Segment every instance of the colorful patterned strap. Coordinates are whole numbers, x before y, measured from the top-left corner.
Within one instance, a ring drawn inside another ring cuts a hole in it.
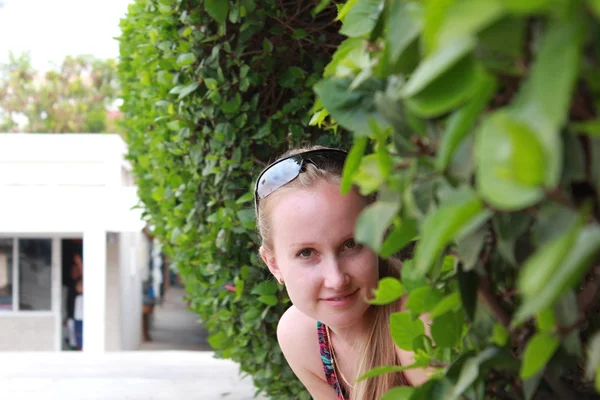
[[[317,327],[321,358],[327,382],[335,391],[338,400],[345,400],[349,397],[339,383],[332,361],[330,350],[330,344],[327,338],[326,329],[326,325],[317,320]]]

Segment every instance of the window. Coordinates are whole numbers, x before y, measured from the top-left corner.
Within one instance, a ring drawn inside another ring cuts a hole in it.
[[[52,259],[51,254],[52,250],[51,239],[0,239],[0,312],[9,310],[20,311],[51,311]],[[16,257],[12,257],[15,248]]]

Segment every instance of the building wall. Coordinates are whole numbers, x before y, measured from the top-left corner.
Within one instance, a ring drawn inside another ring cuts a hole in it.
[[[109,233],[107,245],[107,265],[106,310],[106,334],[105,338],[107,351],[120,351],[121,349],[121,290],[121,282],[119,256],[120,247],[119,234],[115,233]]]
[[[124,232],[119,234],[120,274],[120,282],[121,298],[127,300],[121,302],[121,350],[125,351],[136,350],[140,347],[142,333],[141,329],[142,321],[142,273],[147,261],[143,259],[143,249],[146,245],[145,237],[140,233]]]
[[[55,324],[56,318],[52,314],[35,316],[31,315],[23,316],[3,316],[0,319],[0,351],[55,351]]]

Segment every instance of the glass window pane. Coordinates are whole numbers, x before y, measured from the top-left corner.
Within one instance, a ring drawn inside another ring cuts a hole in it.
[[[13,251],[13,239],[0,239],[0,311],[12,310],[13,294],[13,259],[12,255]]]
[[[25,311],[26,310],[47,311],[51,310],[51,239],[19,239],[19,310]]]

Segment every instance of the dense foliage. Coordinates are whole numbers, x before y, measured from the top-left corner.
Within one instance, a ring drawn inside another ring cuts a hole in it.
[[[211,333],[209,341],[221,356],[240,362],[243,371],[252,375],[256,386],[276,398],[309,398],[285,362],[275,339],[276,323],[289,301],[258,260],[251,188],[252,180],[264,164],[291,146],[306,142],[339,145],[339,136],[309,126],[310,112],[314,102],[313,84],[317,82],[341,38],[334,5],[327,7],[317,16],[311,15],[315,5],[310,1],[270,0],[138,0],[129,6],[128,15],[122,22],[120,76],[124,100],[123,110],[131,160],[138,179],[139,194],[150,222],[184,281],[193,308]]]
[[[600,4],[596,1],[540,0],[350,0],[340,8],[341,32],[346,36],[315,89],[323,106],[312,121],[328,128],[337,124],[353,132],[354,144],[345,168],[343,190],[356,183],[364,194],[379,193],[379,200],[363,212],[356,227],[356,236],[387,258],[417,238],[414,258],[404,264],[401,280],[387,279],[381,282],[376,301],[385,303],[407,295],[406,311],[391,316],[391,334],[400,348],[416,352],[415,365],[371,371],[371,375],[408,368],[432,366],[432,379],[422,387],[393,389],[385,399],[596,399],[600,390],[600,204],[600,121],[597,114],[600,103]],[[431,321],[429,337],[417,315],[428,312]]]
[[[57,133],[98,133],[116,130],[115,119],[118,115],[110,113],[119,95],[116,77],[117,67],[115,60],[102,60],[89,56],[68,57],[57,67],[44,72],[36,70],[31,64],[31,60],[28,54],[15,55],[10,54],[8,63],[0,65],[0,132]]]

